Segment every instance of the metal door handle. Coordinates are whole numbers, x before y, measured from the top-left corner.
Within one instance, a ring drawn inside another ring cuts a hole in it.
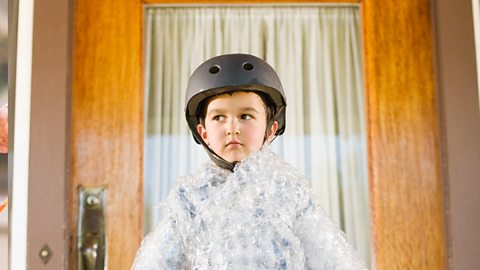
[[[78,187],[79,202],[79,214],[77,232],[77,257],[78,259],[77,270],[102,270],[107,269],[106,258],[105,221],[104,215],[106,188],[104,187],[86,188],[82,186]]]
[[[89,241],[83,244],[85,245],[82,248],[82,253],[83,269],[90,270],[90,269],[94,270],[97,264],[98,253],[98,249],[99,245],[96,241]]]

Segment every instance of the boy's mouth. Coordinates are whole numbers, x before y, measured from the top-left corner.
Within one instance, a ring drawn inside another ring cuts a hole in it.
[[[226,146],[229,147],[235,147],[240,146],[242,145],[240,141],[236,140],[230,140],[232,141],[228,141]]]

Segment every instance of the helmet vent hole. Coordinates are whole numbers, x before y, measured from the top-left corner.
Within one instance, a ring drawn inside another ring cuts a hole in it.
[[[216,74],[220,71],[220,67],[217,65],[210,67],[209,72],[212,74]]]
[[[242,69],[249,71],[253,69],[254,67],[251,63],[245,62],[247,63],[243,63],[242,67],[244,68]]]

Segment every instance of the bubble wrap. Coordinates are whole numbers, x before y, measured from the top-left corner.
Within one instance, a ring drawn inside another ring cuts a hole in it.
[[[291,166],[271,151],[270,146],[265,146],[259,151],[251,155],[244,161],[236,165],[233,173],[209,163],[202,166],[196,174],[179,179],[165,202],[164,218],[154,231],[145,237],[135,259],[132,269],[329,269],[366,269],[355,251],[346,241],[343,233],[328,217],[313,198],[306,180]]]

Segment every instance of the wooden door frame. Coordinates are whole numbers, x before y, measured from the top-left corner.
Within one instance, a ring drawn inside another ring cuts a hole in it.
[[[368,138],[368,147],[371,217],[376,269],[446,269],[444,209],[442,182],[440,140],[437,107],[438,98],[435,84],[431,4],[429,0],[387,1],[365,0],[360,2],[362,15]],[[111,269],[127,269],[132,261],[142,236],[142,151],[143,143],[142,30],[143,2],[139,0],[104,0],[92,5],[90,1],[75,0],[72,66],[71,157],[71,186],[110,183],[108,189],[108,213],[123,222],[108,221],[107,235]],[[70,233],[75,233],[76,217],[76,192],[70,192]],[[162,1],[166,3],[221,3],[221,1]],[[110,237],[115,234],[123,234],[131,236],[124,243]],[[70,264],[75,266],[75,255],[72,251]],[[340,2],[336,1],[303,1],[308,2]],[[71,247],[76,247],[72,236]],[[145,3],[159,2],[149,0]]]
[[[69,126],[70,74],[71,8],[71,2],[60,0],[44,1],[44,0],[35,1],[32,14],[22,14],[22,16],[33,16],[33,24],[31,61],[30,136],[26,137],[15,133],[13,123],[17,114],[9,113],[9,138],[23,139],[22,144],[29,140],[29,155],[28,166],[20,169],[27,173],[28,181],[28,186],[24,187],[28,193],[27,206],[17,200],[16,196],[9,191],[9,213],[11,219],[13,204],[18,203],[17,209],[22,206],[27,208],[27,216],[23,217],[27,225],[26,237],[22,235],[9,235],[9,249],[13,241],[21,241],[26,238],[26,253],[25,264],[27,269],[68,269],[69,231],[65,228],[68,221],[68,197],[66,193],[69,189]],[[11,73],[12,69],[26,63],[17,63],[18,57],[14,55],[9,60],[9,111],[17,110],[13,104],[25,104],[29,100],[19,100],[15,92],[15,85],[11,85],[19,74]],[[18,38],[22,34],[16,32],[26,29],[17,29],[19,6],[18,0],[10,1],[14,9],[13,14],[9,14],[10,22],[9,29],[14,31],[9,33],[9,54],[17,51],[17,40],[10,42],[10,38]],[[9,188],[17,184],[13,169],[13,163],[17,162],[15,157],[14,140],[9,140]],[[48,260],[43,261],[39,255],[48,250]],[[10,269],[16,269],[20,265],[9,265]],[[10,253],[10,259],[17,254]],[[18,42],[29,42],[25,39]]]
[[[427,0],[414,0],[399,2],[368,1],[364,0],[363,7],[365,61],[369,163],[369,169],[371,212],[376,265],[378,269],[447,269],[446,253],[444,193],[443,186],[437,92],[434,67],[433,32],[431,9],[431,2]]]
[[[480,259],[478,255],[480,236],[478,229],[480,225],[480,195],[478,197],[480,173],[480,139],[480,118],[479,95],[477,77],[478,64],[476,60],[474,27],[471,1],[442,0],[436,2],[434,7],[435,19],[435,39],[437,76],[440,101],[440,108],[441,128],[444,156],[444,172],[446,195],[445,199],[447,222],[448,260],[450,269],[480,269]]]

